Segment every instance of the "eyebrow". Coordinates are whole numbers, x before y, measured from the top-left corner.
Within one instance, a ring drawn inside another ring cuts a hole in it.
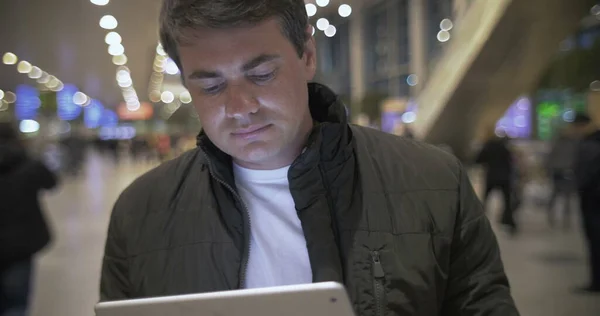
[[[281,58],[281,55],[270,54],[261,54],[243,65],[241,69],[245,72],[257,67],[262,64],[271,61],[276,60]],[[217,78],[221,76],[218,72],[202,70],[198,70],[191,73],[188,77],[189,80],[207,79],[212,78]]]
[[[279,55],[269,54],[263,54],[254,58],[242,66],[242,70],[245,72],[257,67],[262,64],[273,60],[279,59],[280,57]]]

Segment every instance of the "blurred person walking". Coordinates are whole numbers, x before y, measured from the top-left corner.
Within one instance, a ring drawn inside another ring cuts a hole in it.
[[[0,316],[15,316],[26,315],[29,294],[33,276],[33,256],[50,242],[50,233],[41,209],[39,198],[40,191],[53,188],[57,183],[56,177],[42,162],[28,156],[15,128],[10,123],[0,123],[0,273]]]
[[[558,200],[562,199],[562,206],[563,227],[568,229],[571,225],[572,209],[572,199],[576,192],[576,186],[573,171],[577,147],[577,140],[570,131],[570,129],[564,128],[553,142],[545,163],[552,182],[552,192],[548,201],[547,210],[548,220],[550,227],[555,227],[556,223],[556,206]]]
[[[580,198],[580,204],[584,231],[588,244],[590,271],[590,282],[583,290],[587,292],[591,292],[600,293],[600,131],[594,124],[588,116],[584,115],[578,114],[573,123],[574,128],[578,135],[582,135],[578,146],[575,164],[575,177]]]
[[[513,200],[514,194],[515,168],[513,155],[508,145],[508,138],[504,137],[498,137],[494,136],[490,136],[477,156],[476,163],[485,166],[486,172],[485,179],[485,192],[483,200],[485,206],[488,201],[491,192],[498,190],[502,193],[503,199],[503,211],[500,219],[500,223],[508,227],[513,234],[517,232],[517,224],[514,218],[515,205]]]
[[[73,176],[78,176],[82,170],[85,162],[85,155],[87,148],[86,149],[87,144],[84,138],[76,133],[72,133],[63,140],[63,145],[66,153],[65,170],[66,173]]]

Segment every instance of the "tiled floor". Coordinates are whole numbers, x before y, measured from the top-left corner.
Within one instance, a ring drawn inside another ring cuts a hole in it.
[[[98,284],[105,234],[111,207],[120,192],[149,166],[133,166],[127,163],[117,167],[109,161],[93,155],[87,166],[86,175],[63,184],[61,188],[45,197],[47,214],[56,234],[53,245],[38,257],[36,285],[33,297],[32,316],[84,316],[93,315],[93,307],[98,299]],[[523,231],[518,237],[511,238],[499,229],[498,234],[507,271],[513,286],[514,295],[523,316],[600,316],[600,296],[572,295],[571,289],[585,282],[586,273],[584,245],[579,229],[575,227],[570,231],[553,231],[547,228],[542,212],[533,207],[529,207],[520,213]],[[493,199],[491,205],[495,207],[497,199]],[[492,210],[490,218],[496,217]]]

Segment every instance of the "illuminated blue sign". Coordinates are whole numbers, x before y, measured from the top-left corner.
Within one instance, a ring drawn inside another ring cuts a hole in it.
[[[62,120],[68,121],[76,119],[81,113],[81,107],[73,102],[73,97],[78,90],[74,85],[64,85],[64,87],[61,91],[57,92],[57,113],[58,117]]]
[[[100,122],[104,112],[104,106],[97,100],[93,99],[90,103],[84,110],[84,125],[88,128],[92,129],[100,127]]]
[[[30,120],[34,119],[37,115],[38,110],[41,104],[41,101],[39,97],[39,93],[37,89],[33,87],[25,85],[19,85],[16,90],[15,116],[17,120]]]
[[[118,125],[118,118],[117,114],[113,111],[108,109],[104,109],[102,116],[100,120],[100,125],[104,127],[113,127]]]

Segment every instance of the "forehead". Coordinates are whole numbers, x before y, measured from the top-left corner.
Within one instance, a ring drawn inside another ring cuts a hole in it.
[[[221,29],[203,28],[185,31],[185,40],[178,47],[182,64],[184,68],[204,66],[204,68],[214,68],[224,64],[229,65],[237,63],[241,64],[261,54],[276,54],[284,56],[295,51],[290,41],[283,35],[280,25],[277,20],[273,18],[255,25],[241,27]]]

